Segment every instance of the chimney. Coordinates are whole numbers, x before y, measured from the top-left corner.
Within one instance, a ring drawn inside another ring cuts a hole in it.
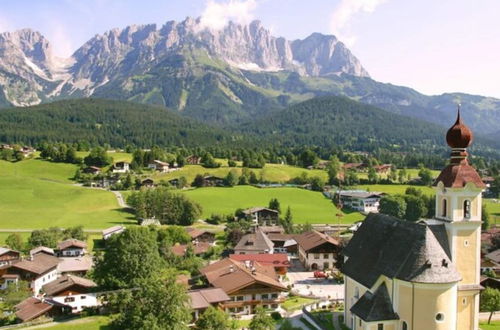
[[[234,271],[234,266],[232,265],[230,265],[229,270],[230,273],[233,273]]]

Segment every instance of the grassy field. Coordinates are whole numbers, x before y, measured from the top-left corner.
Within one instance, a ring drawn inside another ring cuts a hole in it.
[[[59,330],[69,330],[67,329],[76,330],[99,330],[110,329],[109,322],[110,324],[110,318],[106,316],[95,316],[91,317],[87,317],[60,323],[56,325],[50,326],[36,326],[25,328],[23,328],[27,330],[36,329]]]
[[[335,208],[332,202],[320,193],[298,188],[258,188],[250,186],[238,186],[231,188],[214,187],[208,188],[201,188],[182,192],[191,199],[198,202],[203,208],[203,212],[202,217],[207,217],[213,214],[232,214],[237,208],[247,208],[255,206],[267,206],[270,198],[277,198],[281,204],[282,211],[285,212],[288,206],[291,207],[294,223],[299,224],[308,222],[312,224],[317,223],[339,223],[336,214],[340,212]],[[353,212],[345,215],[342,219],[342,223],[352,223],[363,219],[364,218],[359,212]]]
[[[262,178],[264,181],[273,182],[284,183],[294,178],[300,176],[304,171],[310,177],[318,176],[327,181],[327,175],[326,171],[314,169],[310,170],[298,167],[286,165],[272,164],[267,164],[263,169],[251,169],[251,171],[255,172],[258,178]],[[205,168],[199,165],[186,165],[186,166],[176,171],[169,173],[156,173],[152,174],[152,178],[156,180],[168,180],[184,176],[190,184],[192,182],[197,174],[207,174],[221,177],[225,177],[229,171],[233,170],[233,169],[237,171],[238,175],[241,175],[242,169],[241,167],[231,168],[223,165],[222,167],[214,169]]]
[[[374,185],[359,185],[354,188],[359,189],[367,190],[375,192],[384,192],[390,194],[404,194],[408,187],[413,187],[422,190],[425,194],[429,195],[434,194],[434,189],[430,187],[424,186],[415,186],[396,184],[390,184],[392,185],[384,184],[378,184]]]
[[[490,222],[492,225],[495,224],[500,225],[500,200],[498,199],[485,199],[483,200],[490,215]]]
[[[24,229],[31,229],[44,228],[52,226],[66,227],[78,225],[82,225],[86,228],[104,228],[118,224],[130,222],[131,215],[121,210],[118,205],[115,196],[110,192],[74,186],[70,179],[75,172],[77,166],[69,164],[55,163],[34,159],[13,163],[0,161],[0,228],[11,229],[15,228]]]
[[[292,297],[288,297],[282,305],[281,305],[283,309],[287,310],[289,312],[294,311],[300,309],[304,305],[310,304],[316,301],[316,299],[306,298],[294,296]]]
[[[499,330],[500,328],[500,321],[490,321],[492,322],[488,325],[486,321],[481,321],[479,324],[479,328],[482,330]]]

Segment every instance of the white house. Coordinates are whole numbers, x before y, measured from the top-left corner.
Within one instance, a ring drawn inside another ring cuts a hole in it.
[[[120,225],[116,226],[115,226],[105,229],[102,231],[103,239],[106,240],[113,235],[118,234],[119,234],[125,230],[125,227]]]
[[[163,162],[159,160],[155,160],[148,164],[148,168],[161,172],[168,172],[170,167],[169,163]]]
[[[115,173],[128,173],[130,170],[130,163],[122,161],[114,164],[113,167],[112,172]]]
[[[42,291],[46,296],[59,303],[70,306],[72,310],[72,313],[78,313],[87,307],[95,307],[99,305],[99,301],[95,293],[90,291],[97,286],[93,281],[81,277],[70,275],[65,275],[43,286]]]
[[[306,269],[313,270],[324,270],[333,268],[340,252],[340,243],[335,239],[328,235],[327,235],[314,230],[296,236],[295,241],[297,242],[299,259]]]
[[[341,204],[351,209],[366,213],[374,212],[377,213],[379,209],[379,204],[380,200],[384,194],[379,192],[355,191],[341,191],[337,193],[339,194]]]
[[[73,239],[69,239],[58,243],[58,245],[59,255],[63,257],[76,257],[85,255],[86,253],[87,244],[84,242],[79,240]]]
[[[39,253],[27,259],[26,259],[8,266],[5,274],[14,275],[18,275],[17,279],[28,281],[30,283],[30,287],[34,295],[38,295],[42,286],[57,279],[58,273],[57,268],[59,261],[59,259],[53,256],[48,255],[44,253]]]

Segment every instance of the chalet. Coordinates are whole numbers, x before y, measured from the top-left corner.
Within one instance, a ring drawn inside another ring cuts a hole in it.
[[[123,161],[114,163],[112,171],[114,173],[128,173],[130,170],[130,163]]]
[[[295,235],[291,234],[277,233],[270,233],[266,235],[269,236],[268,237],[274,245],[274,253],[282,253],[294,255],[297,253],[297,243],[295,240]]]
[[[101,168],[94,166],[89,166],[83,169],[83,173],[88,174],[96,175],[97,174],[101,173]]]
[[[195,156],[196,155],[192,155],[187,157],[186,158],[186,163],[190,165],[199,165],[201,162],[201,157]]]
[[[204,176],[203,181],[203,186],[206,187],[221,187],[225,185],[225,181],[224,178],[222,178],[215,176],[210,175],[208,176]]]
[[[374,169],[376,173],[381,174],[386,174],[390,172],[392,168],[392,164],[384,164],[380,165],[377,165],[373,166]]]
[[[186,230],[191,239],[192,242],[203,242],[208,243],[213,245],[215,242],[215,234],[211,232],[190,227],[189,226]]]
[[[222,289],[218,288],[206,288],[202,289],[188,291],[190,306],[193,311],[193,321],[197,320],[202,313],[210,306],[221,308],[223,303],[227,302],[231,299]]]
[[[95,293],[90,292],[98,285],[91,280],[76,276],[68,275],[64,275],[53,281],[42,286],[42,291],[47,297],[51,297],[52,300],[58,303],[70,306],[72,313],[78,313],[87,307],[95,307],[99,304]]]
[[[58,269],[58,273],[63,275],[68,274],[82,276],[86,275],[93,267],[93,260],[91,256],[85,255],[86,256],[74,257],[64,257],[59,259]]]
[[[362,170],[364,168],[363,163],[346,163],[342,166],[345,171],[350,171],[348,170],[357,171]]]
[[[19,260],[20,260],[20,252],[3,247],[0,247],[0,266],[10,265],[11,264]]]
[[[309,232],[294,236],[297,243],[299,259],[307,270],[324,270],[333,268],[340,252],[340,243],[335,239],[328,235],[313,230]]]
[[[359,211],[365,213],[374,212],[378,212],[380,200],[385,193],[376,192],[358,191],[354,190],[352,191],[338,191],[337,195],[342,205],[351,209]]]
[[[270,234],[284,234],[285,232],[284,228],[280,225],[275,225],[273,226],[259,226],[260,230],[269,235]]]
[[[35,296],[38,294],[43,285],[56,279],[58,273],[57,268],[59,261],[59,259],[53,256],[47,255],[43,253],[39,253],[28,259],[23,260],[8,266],[5,273],[12,275],[18,275],[20,280],[24,280],[30,282],[30,287]]]
[[[274,267],[261,265],[257,262],[249,263],[235,261],[229,258],[226,258],[205,267],[200,270],[201,274],[206,277],[209,284],[213,287],[222,289],[231,299],[221,303],[221,308],[234,315],[245,315],[254,314],[256,306],[263,306],[264,308],[277,309],[285,299],[281,294],[288,290],[284,285],[279,282]]]
[[[287,272],[289,267],[291,267],[291,264],[286,254],[278,253],[273,254],[232,254],[228,257],[231,259],[240,262],[249,262],[251,263],[256,262],[263,266],[273,267],[275,271],[278,275],[284,276]]]
[[[70,310],[70,307],[50,299],[44,299],[46,298],[39,299],[35,297],[29,297],[14,307],[16,311],[15,313],[16,317],[22,322],[27,322],[32,321],[42,316],[56,316],[64,314]]]
[[[42,246],[40,246],[30,250],[30,256],[33,257],[38,254],[42,254],[51,256],[55,256],[55,253],[53,249],[48,247]]]
[[[155,185],[154,180],[149,178],[145,179],[141,181],[141,186],[147,188],[153,188]]]
[[[192,244],[193,252],[194,255],[199,256],[209,251],[209,250],[212,246],[212,244],[205,242],[198,242],[200,243],[196,243]],[[177,245],[172,246],[171,251],[177,256],[185,256],[186,253],[189,246],[190,245],[184,244],[175,244]]]
[[[168,172],[170,167],[170,164],[159,160],[154,160],[148,164],[148,168],[161,172]]]
[[[119,234],[123,232],[125,229],[125,227],[120,225],[116,226],[115,226],[105,229],[102,231],[103,239],[106,240],[113,235]]]
[[[57,248],[58,246],[58,255],[64,257],[76,257],[85,255],[87,251],[86,252],[87,247],[87,243],[84,242],[79,240],[73,239],[68,239],[66,240],[58,243]]]
[[[260,254],[258,253],[266,254],[270,254],[274,253],[274,246],[273,242],[269,239],[267,235],[257,228],[255,233],[249,234],[244,235],[237,244],[234,248],[235,254]]]
[[[247,219],[253,221],[254,224],[263,225],[276,225],[279,220],[279,212],[275,210],[263,207],[255,207],[244,210],[243,213]]]

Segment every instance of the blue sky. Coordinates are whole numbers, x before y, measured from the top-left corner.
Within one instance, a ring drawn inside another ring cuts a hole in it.
[[[132,24],[156,23],[160,26],[167,21],[202,16],[215,25],[230,19],[243,22],[258,18],[277,35],[292,39],[305,37],[313,32],[336,35],[341,40],[346,42],[374,79],[414,88],[426,94],[439,94],[445,92],[461,92],[500,97],[500,18],[500,1],[495,0],[264,0],[0,0],[0,32],[29,27],[40,31],[51,41],[58,55],[67,56],[78,47],[93,36],[115,27],[122,27]]]

